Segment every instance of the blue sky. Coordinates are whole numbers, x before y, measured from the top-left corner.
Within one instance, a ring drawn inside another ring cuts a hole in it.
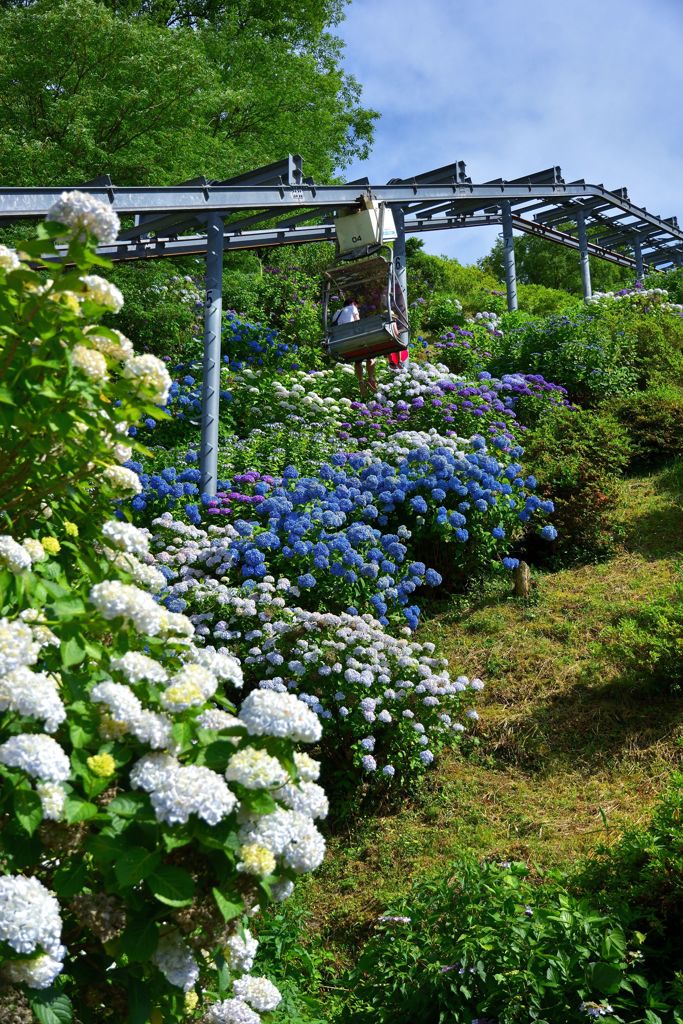
[[[683,213],[683,0],[572,0],[567,4],[543,0],[480,0],[468,3],[445,0],[353,0],[338,31],[346,45],[344,66],[362,82],[364,103],[380,112],[373,152],[367,162],[356,162],[344,172],[348,179],[366,174],[373,183],[417,173],[463,159],[474,182],[496,177],[513,178],[559,163],[566,181],[580,178],[612,188],[627,186],[631,200],[663,216]],[[425,249],[471,262],[488,252],[497,234],[494,228],[424,234]]]

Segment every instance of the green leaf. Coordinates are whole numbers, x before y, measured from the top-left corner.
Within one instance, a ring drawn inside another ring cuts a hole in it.
[[[131,979],[128,989],[128,1018],[129,1024],[148,1024],[152,1011],[152,1003],[150,993],[148,987],[141,981],[137,979]]]
[[[99,864],[106,865],[111,863],[119,857],[121,852],[121,841],[120,837],[100,833],[87,841],[86,846],[87,850]]]
[[[150,959],[156,948],[158,943],[159,926],[157,921],[148,917],[137,917],[130,920],[120,940],[120,950],[132,960],[138,962],[144,962]]]
[[[68,824],[72,824],[92,819],[99,813],[98,807],[94,804],[77,797],[68,797],[65,803],[65,818]]]
[[[0,403],[4,403],[10,405],[14,405],[14,398],[12,392],[5,385],[0,388]]]
[[[31,789],[16,789],[14,795],[14,812],[23,829],[31,836],[41,823],[43,817],[41,800],[37,793]]]
[[[194,883],[189,873],[182,869],[171,865],[162,865],[151,874],[146,882],[157,900],[169,906],[180,907],[191,905],[194,894]]]
[[[59,867],[53,876],[51,886],[60,898],[70,899],[82,890],[85,884],[87,876],[87,870],[84,860],[79,860],[75,863],[69,862]]]
[[[213,888],[212,892],[218,908],[226,922],[232,920],[243,912],[244,908],[244,902],[236,902],[225,897],[217,888]]]
[[[58,994],[48,990],[29,994],[29,999],[31,1008],[40,1024],[71,1024],[73,1017],[73,1009],[70,999],[64,994]]]
[[[278,806],[276,802],[270,794],[264,791],[247,791],[243,796],[240,802],[240,807],[252,814],[257,815],[269,814],[277,810]]]
[[[107,804],[107,811],[121,817],[133,817],[137,816],[142,808],[148,806],[148,799],[143,793],[126,793],[114,798],[111,802]]]
[[[622,972],[610,964],[599,962],[590,965],[588,972],[591,985],[602,994],[606,995],[615,994],[621,986],[622,978]]]
[[[159,852],[141,847],[131,847],[125,850],[114,865],[114,871],[120,886],[133,886],[149,876],[159,864],[161,857]]]
[[[62,664],[67,668],[81,663],[85,657],[85,649],[77,637],[72,637],[62,644],[60,649]]]
[[[235,746],[228,740],[218,740],[207,745],[203,753],[203,763],[208,767],[215,771],[224,772],[227,766],[228,761],[235,752]]]
[[[58,617],[63,618],[70,617],[76,615],[85,611],[85,604],[80,598],[74,597],[58,598],[52,605],[52,610]]]

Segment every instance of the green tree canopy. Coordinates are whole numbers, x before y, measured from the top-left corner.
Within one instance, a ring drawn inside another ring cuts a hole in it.
[[[108,172],[118,184],[164,184],[204,174],[216,180],[298,151],[306,158],[306,170],[323,181],[354,157],[368,154],[376,114],[360,106],[360,85],[341,69],[341,42],[324,28],[342,16],[340,0],[309,1],[286,11],[282,0],[223,4],[207,0],[104,3],[88,0],[18,4],[11,0],[0,9],[0,185],[79,183]]]
[[[562,289],[581,296],[582,290],[579,252],[531,235],[515,235],[514,246],[517,275],[519,283],[542,285],[549,288]],[[593,290],[607,291],[620,288],[633,281],[633,272],[593,257],[590,262]],[[480,261],[482,268],[495,275],[499,281],[504,280],[503,241],[498,239],[487,257]]]

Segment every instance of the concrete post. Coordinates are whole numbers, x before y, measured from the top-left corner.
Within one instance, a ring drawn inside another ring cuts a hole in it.
[[[511,207],[509,201],[503,201],[501,205],[504,248],[504,260],[508,311],[518,310],[517,287]]]
[[[217,490],[218,442],[221,354],[222,302],[222,278],[224,231],[223,219],[217,215],[211,215],[208,219],[207,228],[208,244],[206,260],[206,298],[205,307],[200,459],[201,493],[214,496]]]
[[[590,268],[587,235],[585,221],[585,215],[583,210],[579,210],[576,215],[576,221],[578,233],[581,267],[581,275],[584,301],[588,301],[592,295],[592,290]]]

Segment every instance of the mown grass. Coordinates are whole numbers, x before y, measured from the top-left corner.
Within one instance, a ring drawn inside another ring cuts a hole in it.
[[[672,592],[676,564],[683,553],[683,464],[675,468],[623,481],[621,510],[624,544],[610,561],[535,576],[531,597],[522,601],[504,593],[469,607],[458,605],[435,614],[423,628],[424,638],[437,639],[455,674],[480,675],[486,682],[477,737],[468,754],[444,756],[418,794],[399,809],[377,814],[332,837],[324,866],[304,885],[297,901],[311,914],[307,931],[334,954],[338,968],[353,961],[373,922],[395,896],[408,890],[413,880],[445,870],[451,860],[466,849],[482,858],[523,859],[546,867],[567,865],[605,839],[615,838],[626,824],[645,821],[673,766],[679,763],[683,722],[683,700],[649,687],[645,681],[627,677],[605,643],[611,624],[641,603]]]

